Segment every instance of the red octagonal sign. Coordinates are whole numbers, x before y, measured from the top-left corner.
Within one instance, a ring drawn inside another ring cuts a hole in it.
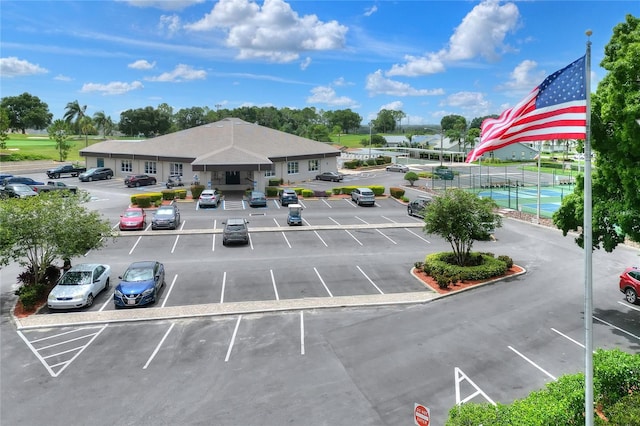
[[[430,412],[428,408],[420,404],[415,403],[414,408],[414,421],[415,425],[420,426],[430,426]]]

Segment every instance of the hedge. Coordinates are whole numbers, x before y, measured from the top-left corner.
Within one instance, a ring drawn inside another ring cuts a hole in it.
[[[495,258],[491,253],[470,253],[470,259],[474,264],[471,266],[461,266],[457,265],[452,262],[453,252],[440,252],[430,254],[426,256],[423,267],[424,272],[433,277],[443,289],[449,286],[448,284],[459,281],[472,280],[484,280],[493,277],[503,275],[508,270],[506,261]],[[441,283],[441,279],[447,282]]]
[[[390,190],[390,195],[394,198],[398,199],[402,199],[405,193],[405,190],[402,188],[394,187],[390,187],[389,192]]]
[[[336,187],[332,188],[333,195],[337,195],[341,194],[346,195],[350,195],[353,190],[357,188],[368,188],[372,190],[376,196],[380,196],[384,195],[385,187],[378,185],[371,185],[367,186],[350,186]]]
[[[152,193],[145,193],[132,195],[130,198],[131,204],[136,205],[143,208],[161,204],[163,197],[163,192],[154,192]]]

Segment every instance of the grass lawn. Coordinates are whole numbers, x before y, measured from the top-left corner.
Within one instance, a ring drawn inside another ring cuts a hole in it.
[[[59,161],[59,154],[56,148],[55,141],[49,139],[47,135],[19,134],[9,134],[6,143],[6,149],[0,150],[0,162],[11,161],[38,160],[50,160]],[[70,138],[71,148],[65,161],[70,163],[79,162],[84,162],[84,158],[79,155],[79,150],[86,146],[85,140],[83,136],[78,136]],[[104,139],[98,139],[94,136],[87,139],[89,145],[102,141]]]

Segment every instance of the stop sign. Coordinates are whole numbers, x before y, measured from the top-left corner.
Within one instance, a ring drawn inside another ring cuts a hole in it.
[[[420,404],[415,403],[414,408],[414,424],[418,426],[430,426],[430,412],[428,408]]]

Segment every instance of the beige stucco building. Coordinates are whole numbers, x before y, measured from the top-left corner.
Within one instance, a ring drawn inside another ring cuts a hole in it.
[[[264,190],[270,179],[281,179],[286,185],[314,179],[317,174],[328,171],[337,171],[337,158],[342,153],[333,146],[251,123],[235,118],[226,118],[220,121],[145,140],[109,140],[95,144],[81,150],[79,154],[85,158],[87,167],[110,167],[117,177],[142,173],[154,176],[160,182],[166,181],[169,176],[181,175],[186,183],[193,181],[196,176],[201,183],[224,191],[253,189]]]

